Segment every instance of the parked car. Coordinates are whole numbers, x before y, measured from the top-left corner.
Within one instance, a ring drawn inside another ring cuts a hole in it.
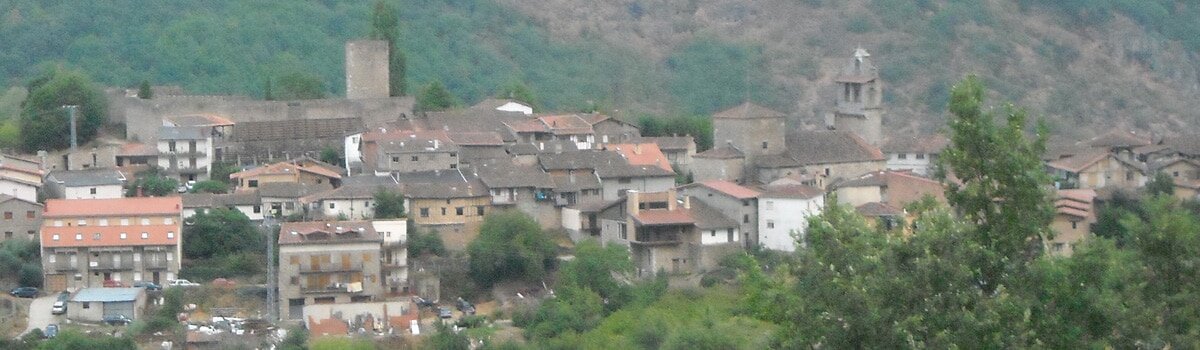
[[[149,291],[158,291],[162,290],[162,287],[152,282],[146,281],[137,281],[132,284],[132,287],[137,288],[143,288]]]
[[[38,289],[34,287],[19,287],[14,289],[9,292],[12,296],[24,298],[35,298],[38,294]]]
[[[59,329],[58,325],[54,324],[49,324],[45,329],[43,333],[46,338],[53,338],[57,336]]]
[[[172,280],[168,280],[167,285],[169,287],[193,287],[200,286],[200,284],[192,282],[188,280],[184,279],[176,279]]]
[[[67,305],[65,301],[55,301],[52,307],[52,314],[55,315],[60,315],[66,313],[67,309]]]
[[[123,326],[127,325],[133,321],[124,315],[109,315],[103,317],[103,323],[116,326],[119,325]]]
[[[414,296],[413,298],[412,296],[412,301],[420,308],[432,308],[435,306],[435,302],[422,298],[419,296]]]
[[[70,296],[70,292],[66,291],[61,291],[63,292],[60,292],[57,298],[57,301],[60,301],[65,302],[69,300]]]
[[[108,288],[120,288],[125,287],[124,283],[114,280],[105,280],[103,283],[103,287]]]
[[[438,316],[443,319],[449,319],[453,317],[452,310],[446,307],[439,307],[438,312]]]

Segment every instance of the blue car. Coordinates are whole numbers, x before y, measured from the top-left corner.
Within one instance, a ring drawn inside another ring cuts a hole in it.
[[[24,298],[35,298],[38,293],[38,289],[33,287],[19,287],[9,291],[12,296]]]
[[[51,324],[46,327],[44,332],[43,333],[46,338],[53,338],[57,336],[59,329],[59,327],[55,324]]]

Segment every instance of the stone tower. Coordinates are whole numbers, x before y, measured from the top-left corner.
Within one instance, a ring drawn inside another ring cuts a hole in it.
[[[869,53],[861,48],[857,48],[853,56],[841,70],[835,79],[837,86],[837,97],[835,101],[835,108],[832,118],[832,127],[837,130],[852,131],[873,145],[879,146],[881,141],[881,121],[884,111],[882,104],[882,83],[879,78],[878,69],[871,63]]]
[[[389,55],[387,42],[379,40],[358,40],[347,42],[345,47],[346,95],[347,99],[386,98],[390,97],[389,72]]]
[[[714,136],[713,143],[714,148],[729,146],[734,147],[744,155],[743,178],[754,178],[754,166],[758,157],[766,155],[778,155],[786,152],[785,139],[785,114],[751,103],[747,102],[737,106],[713,115]]]

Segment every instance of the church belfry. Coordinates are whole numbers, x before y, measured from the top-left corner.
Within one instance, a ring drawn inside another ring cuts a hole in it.
[[[873,145],[879,146],[881,140],[881,120],[884,113],[882,102],[882,83],[879,78],[878,69],[872,64],[869,53],[861,47],[854,51],[853,56],[841,70],[834,80],[837,85],[837,94],[831,127],[835,129],[854,132]]]

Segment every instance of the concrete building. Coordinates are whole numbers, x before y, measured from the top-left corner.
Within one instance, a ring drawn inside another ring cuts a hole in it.
[[[12,239],[20,239],[34,241],[38,240],[37,233],[42,224],[42,219],[43,205],[35,202],[28,201],[6,194],[0,194],[0,212],[4,216],[0,216],[0,230],[3,234],[0,238],[0,242]]]
[[[67,318],[72,321],[97,323],[103,321],[105,317],[123,316],[131,320],[141,320],[146,304],[147,296],[144,288],[82,288],[67,301]]]
[[[194,128],[199,130],[201,134],[206,136],[212,151],[206,155],[208,159],[215,159],[219,160],[223,159],[228,150],[227,148],[232,134],[235,123],[224,116],[213,114],[190,114],[186,115],[167,117],[163,119],[163,125],[168,127]]]
[[[316,221],[312,222],[287,222],[282,224],[279,235],[279,300],[281,318],[293,320],[300,319],[305,305],[376,301],[383,296],[383,276],[381,272],[381,248],[382,240],[371,223],[366,221]]]
[[[345,43],[345,54],[346,98],[351,99],[387,98],[390,96],[389,43],[382,40],[356,40]]]
[[[677,200],[674,188],[664,192],[650,193],[632,192],[602,209],[598,216],[602,240],[607,244],[620,244],[630,247],[631,255],[639,276],[650,276],[661,270],[670,273],[699,273],[715,267],[721,257],[741,249],[737,222],[725,217],[722,213],[699,202],[694,202],[686,195],[681,202]]]
[[[109,280],[126,284],[136,281],[149,281],[161,284],[176,277],[180,267],[182,232],[181,199],[177,197],[139,197],[141,198],[48,200],[43,215],[44,220],[40,233],[42,263],[47,290],[63,290],[102,286]]]
[[[375,220],[370,222],[383,241],[381,255],[382,273],[384,277],[383,283],[386,293],[393,295],[401,295],[408,294],[410,290],[409,279],[407,247],[407,218],[396,218],[398,219]]]
[[[124,196],[125,175],[118,170],[94,168],[85,170],[60,171],[51,172],[46,178],[46,193],[49,198],[70,199],[103,199],[120,198]]]
[[[742,236],[740,240],[746,248],[760,245],[759,214],[759,198],[760,192],[725,180],[707,180],[678,187],[678,192],[682,195],[691,197],[693,202],[699,201],[719,211],[739,223],[739,231]]]
[[[376,129],[362,134],[361,144],[363,157],[362,161],[364,172],[379,175],[386,175],[390,173],[400,173],[439,170],[451,170],[459,168],[459,146],[452,142],[445,131],[419,131]]]
[[[882,94],[883,87],[877,69],[870,60],[870,54],[865,50],[861,48],[855,50],[853,56],[839,72],[834,80],[837,84],[837,97],[835,101],[835,110],[830,117],[832,129],[851,132],[860,136],[870,144],[876,146],[880,145],[881,139],[881,121],[884,114]]]
[[[809,217],[820,215],[824,207],[824,191],[816,187],[801,185],[769,185],[761,188],[761,193],[758,199],[759,203],[758,226],[758,243],[762,248],[788,252],[792,252],[804,245]]]
[[[36,161],[19,158],[10,155],[0,154],[0,193],[18,198],[30,202],[37,202],[37,191],[42,187],[45,173],[42,169],[41,164]]]
[[[182,127],[162,126],[159,131],[159,138],[156,145],[158,155],[157,166],[165,171],[167,175],[175,178],[182,183],[190,181],[204,181],[209,179],[211,173],[213,148],[212,135],[200,127]]]

